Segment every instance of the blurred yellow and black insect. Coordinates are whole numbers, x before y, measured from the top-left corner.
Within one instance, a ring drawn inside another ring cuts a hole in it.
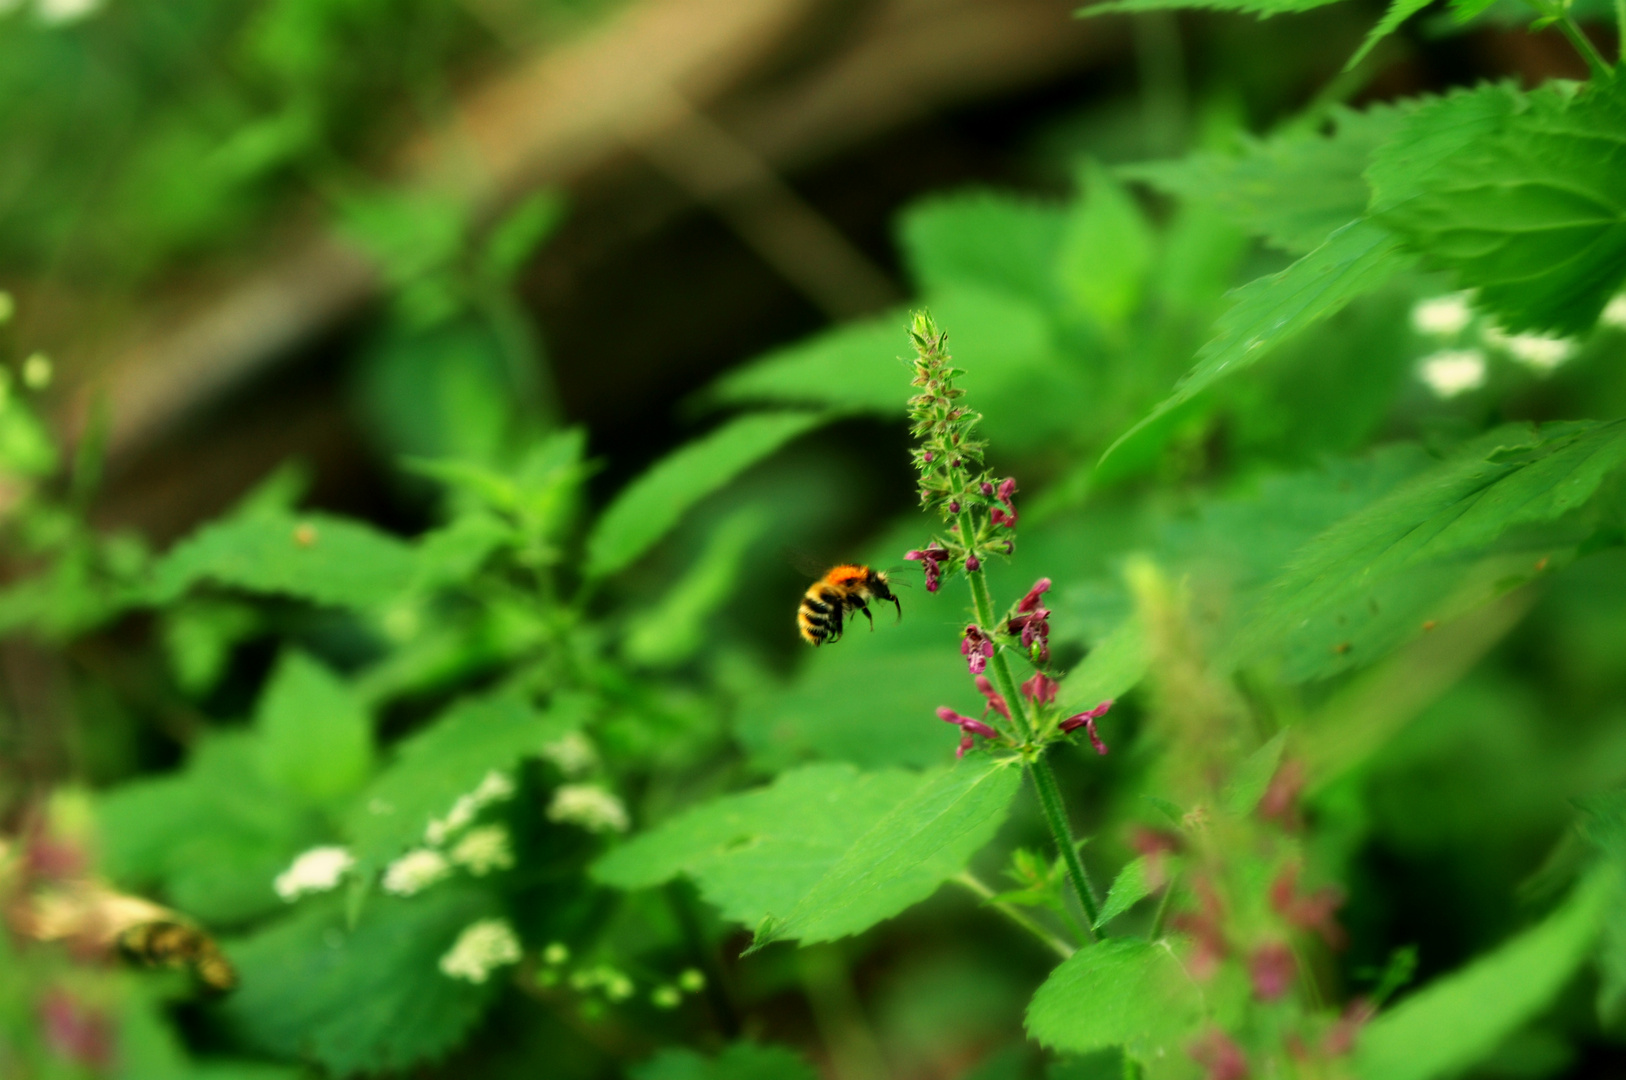
[[[873,618],[868,606],[869,601],[893,602],[901,620],[901,603],[891,591],[886,574],[861,564],[844,564],[835,567],[808,588],[801,601],[797,615],[798,628],[803,639],[815,646],[838,640],[841,636],[845,618],[854,612],[863,614],[873,627]]]

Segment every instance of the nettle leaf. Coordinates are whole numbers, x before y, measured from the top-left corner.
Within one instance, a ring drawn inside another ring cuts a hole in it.
[[[358,859],[378,864],[423,841],[427,824],[448,814],[460,797],[475,790],[490,771],[510,773],[519,760],[580,726],[585,719],[583,703],[571,698],[558,702],[546,713],[540,713],[518,696],[501,694],[490,697],[461,699],[431,725],[400,743],[394,761],[360,794],[344,823]]]
[[[1359,659],[1369,660],[1421,632],[1426,622],[1448,619],[1535,575],[1553,557],[1569,557],[1591,530],[1583,520],[1574,522],[1574,532],[1532,533],[1497,557],[1480,556],[1506,533],[1518,527],[1550,522],[1586,505],[1604,479],[1626,460],[1626,422],[1554,424],[1539,432],[1533,425],[1509,425],[1482,437],[1447,461],[1334,526],[1306,546],[1258,604],[1240,643],[1240,655],[1285,654],[1290,679],[1326,675]]]
[[[587,541],[588,574],[602,577],[628,566],[665,535],[692,506],[792,440],[835,418],[829,413],[787,412],[744,415],[733,419],[716,430],[670,454],[623,489],[599,519]]]
[[[613,850],[594,865],[591,872],[598,881],[623,889],[649,888],[683,874],[695,881],[703,897],[728,918],[754,928],[768,913],[787,913],[886,814],[922,785],[921,775],[896,769],[864,774],[848,764],[809,765],[781,774],[770,787],[723,797],[687,811]]]
[[[1390,6],[1383,17],[1372,29],[1357,51],[1345,65],[1345,72],[1350,71],[1362,61],[1380,41],[1392,34],[1412,16],[1426,8],[1434,0],[1392,0]]]
[[[1065,219],[1055,260],[1058,288],[1065,302],[1103,328],[1119,331],[1138,308],[1156,252],[1156,240],[1137,202],[1098,163],[1090,162],[1081,171],[1078,182],[1083,193]]]
[[[1454,1075],[1489,1056],[1503,1040],[1537,1016],[1564,987],[1587,958],[1608,910],[1622,901],[1620,880],[1611,872],[1598,872],[1582,882],[1563,905],[1545,920],[1453,974],[1435,980],[1379,1016],[1362,1031],[1355,1055],[1356,1073],[1365,1080],[1423,1080]]]
[[[372,768],[372,737],[369,716],[345,684],[328,669],[300,652],[284,652],[259,701],[255,723],[262,740],[262,763],[270,781],[316,805],[328,804],[353,792],[365,781]]]
[[[1098,929],[1125,912],[1154,891],[1150,879],[1147,857],[1140,856],[1125,865],[1114,880],[1093,927]]]
[[[1190,203],[1212,207],[1232,222],[1285,251],[1301,256],[1319,247],[1333,231],[1365,215],[1371,192],[1363,175],[1375,150],[1395,135],[1406,115],[1402,108],[1379,105],[1362,112],[1339,107],[1331,110],[1328,133],[1306,126],[1294,127],[1264,139],[1245,138],[1238,152],[1203,151],[1177,160],[1131,164],[1116,168],[1118,174]]]
[[[405,542],[356,521],[322,514],[267,514],[225,520],[207,525],[176,545],[156,564],[149,600],[156,605],[168,604],[196,583],[208,582],[253,592],[280,594],[340,607],[375,608],[410,589],[418,566],[412,550]]]
[[[1107,450],[1104,458],[1141,430],[1229,374],[1258,362],[1298,332],[1338,312],[1355,298],[1378,287],[1414,261],[1395,236],[1370,221],[1359,220],[1336,231],[1322,245],[1281,272],[1249,283],[1234,292],[1232,305],[1217,322],[1215,335],[1198,353],[1194,367],[1179,381],[1172,394]]]
[[[1009,292],[1041,304],[1050,303],[1055,292],[1048,269],[1054,263],[1066,213],[1058,206],[980,190],[924,199],[911,205],[903,214],[899,229],[901,246],[913,280],[929,294],[969,287]],[[903,317],[894,314],[877,322],[891,329],[886,345],[894,349]]]
[[[1080,950],[1053,971],[1028,1005],[1025,1024],[1030,1035],[1045,1046],[1065,1052],[1085,1053],[1123,1045],[1137,1059],[1176,1054],[1201,1017],[1201,994],[1167,944],[1134,939],[1111,939]]]
[[[1394,143],[1378,152],[1370,171],[1374,215],[1434,266],[1454,271],[1462,287],[1478,289],[1477,304],[1496,315],[1507,330],[1572,334],[1591,330],[1606,303],[1626,279],[1626,88],[1617,80],[1574,88],[1552,84],[1527,94],[1506,86],[1488,86],[1433,102],[1413,112]]]
[[[628,1075],[634,1080],[816,1080],[817,1074],[802,1057],[785,1047],[743,1042],[731,1045],[715,1058],[707,1058],[692,1050],[680,1048],[664,1050],[652,1059],[630,1069]]]
[[[441,1057],[464,1039],[492,1000],[500,978],[478,985],[442,974],[438,965],[463,930],[473,922],[497,914],[495,902],[485,893],[450,882],[406,899],[380,895],[370,899],[353,928],[348,926],[341,898],[329,897],[303,904],[291,916],[244,939],[224,944],[226,953],[240,971],[240,987],[221,1009],[226,1022],[248,1045],[278,1056],[314,1060],[337,1075],[404,1070],[416,1063]]]
[[[863,931],[929,897],[944,880],[963,870],[970,857],[989,842],[1004,820],[1021,780],[1021,770],[1012,762],[976,758],[935,774],[927,774],[922,784],[885,815],[846,852],[782,920],[759,926],[754,949],[780,939],[796,939],[806,944],[833,940]]]
[[[319,822],[266,778],[260,739],[252,733],[236,732],[213,735],[199,742],[181,774],[129,782],[100,797],[96,804],[104,868],[115,881],[137,888],[158,884],[167,900],[190,915],[212,923],[231,923],[269,912],[282,906],[271,883],[298,853],[321,838]]]

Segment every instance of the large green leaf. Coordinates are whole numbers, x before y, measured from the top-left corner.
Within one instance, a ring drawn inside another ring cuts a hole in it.
[[[427,728],[401,743],[395,759],[360,795],[345,821],[358,858],[380,863],[421,842],[430,821],[446,817],[461,796],[474,792],[489,772],[509,773],[521,757],[538,753],[541,748],[579,726],[584,719],[574,698],[541,714],[516,695],[502,694],[490,697],[462,699]]]
[[[192,916],[217,923],[235,922],[276,909],[281,904],[272,882],[297,854],[321,838],[316,822],[266,776],[260,739],[247,732],[212,735],[199,743],[180,774],[124,784],[98,799],[97,809],[105,871],[116,881],[136,888],[159,884],[166,899]]]
[[[408,899],[380,896],[370,899],[354,928],[348,926],[341,899],[335,897],[305,904],[289,917],[241,941],[226,943],[226,953],[240,971],[240,987],[224,1006],[225,1021],[247,1044],[280,1057],[313,1059],[338,1076],[381,1071],[401,1072],[418,1062],[439,1057],[462,1041],[492,999],[498,980],[478,985],[442,974],[438,964],[467,926],[496,912],[489,895],[449,883]]]
[[[1622,901],[1620,881],[1613,872],[1598,872],[1582,883],[1565,903],[1548,918],[1457,973],[1440,978],[1376,1018],[1362,1033],[1356,1053],[1357,1073],[1365,1080],[1423,1080],[1454,1075],[1487,1057],[1501,1041],[1535,1017],[1569,981],[1590,952],[1606,912]]]
[[[1330,130],[1326,132],[1299,125],[1263,139],[1246,138],[1237,152],[1201,151],[1181,159],[1120,166],[1117,173],[1189,202],[1209,206],[1223,213],[1227,219],[1292,254],[1303,255],[1319,247],[1333,231],[1365,215],[1371,194],[1363,174],[1374,151],[1396,132],[1405,116],[1401,109],[1379,105],[1362,112],[1337,107],[1330,113]]]
[[[1331,528],[1308,544],[1260,601],[1241,643],[1241,655],[1297,654],[1288,666],[1290,678],[1329,673],[1357,653],[1368,660],[1422,630],[1425,624],[1452,617],[1538,571],[1544,560],[1571,552],[1588,531],[1584,522],[1576,523],[1577,534],[1535,532],[1526,543],[1511,545],[1503,559],[1480,559],[1479,555],[1515,527],[1549,522],[1585,505],[1605,478],[1626,459],[1626,422],[1554,424],[1541,432],[1531,425],[1510,425],[1482,437],[1453,457]]]
[[[1113,939],[1080,950],[1052,972],[1027,1007],[1026,1024],[1029,1034],[1045,1046],[1065,1052],[1086,1053],[1122,1045],[1138,1058],[1181,1052],[1179,1048],[1200,1018],[1201,994],[1166,943],[1132,939]]]
[[[806,412],[748,414],[731,420],[716,430],[668,455],[625,488],[599,518],[587,542],[588,572],[595,577],[610,574],[629,565],[665,535],[692,506],[792,440],[833,418],[829,414]]]
[[[692,1050],[677,1048],[664,1050],[651,1059],[629,1070],[630,1080],[816,1080],[816,1074],[809,1064],[797,1054],[784,1047],[743,1042],[730,1045],[714,1058],[707,1058]]]
[[[1064,212],[1057,206],[984,191],[972,191],[923,199],[907,208],[900,221],[900,239],[913,281],[930,295],[967,286],[1016,294],[1036,303],[1047,304],[1054,298],[1054,284],[1050,274],[1064,222]],[[902,318],[895,315],[877,322],[890,329],[886,347],[895,347]]]
[[[1576,89],[1552,84],[1527,94],[1505,86],[1491,86],[1441,99],[1413,112],[1394,143],[1378,152],[1369,175],[1374,191],[1372,208],[1378,219],[1433,265],[1454,271],[1462,287],[1478,289],[1478,304],[1495,313],[1508,330],[1577,333],[1591,329],[1606,303],[1626,279],[1626,87],[1617,79]]]
[[[865,775],[848,764],[810,765],[784,773],[769,787],[724,797],[695,807],[610,852],[592,868],[595,879],[625,889],[652,887],[681,874],[694,879],[704,897],[727,917],[754,928],[767,913],[788,913],[876,822],[922,785],[921,775],[894,769]]]
[[[1056,277],[1064,304],[1105,330],[1120,331],[1140,305],[1156,250],[1155,238],[1143,212],[1132,197],[1098,164],[1090,162],[1080,171],[1081,194],[1063,223],[1056,261]]]
[[[974,758],[928,778],[860,837],[784,918],[759,926],[755,948],[780,939],[797,939],[804,943],[829,941],[860,932],[929,897],[944,880],[963,870],[970,857],[988,842],[1004,820],[1022,775],[1015,762]]]
[[[366,780],[372,766],[372,735],[369,717],[345,684],[327,669],[303,653],[285,652],[265,689],[257,710],[256,725],[262,740],[262,760],[269,780],[317,805],[327,804],[352,792]]]
[[[155,566],[151,597],[153,604],[167,604],[195,583],[207,581],[252,592],[281,594],[330,605],[367,608],[385,603],[410,589],[418,566],[411,548],[402,541],[356,521],[320,514],[270,514],[233,518],[205,526],[170,550]]]
[[[1171,395],[1108,449],[1107,455],[1143,428],[1221,379],[1257,362],[1300,331],[1336,313],[1355,298],[1378,287],[1412,261],[1393,234],[1365,219],[1351,223],[1333,233],[1322,245],[1281,272],[1250,283],[1235,291],[1232,305],[1218,320],[1215,336],[1198,352],[1195,365],[1179,382]]]

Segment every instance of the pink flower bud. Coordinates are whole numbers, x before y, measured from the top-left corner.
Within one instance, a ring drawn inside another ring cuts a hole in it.
[[[1036,672],[1032,677],[1021,685],[1020,689],[1027,698],[1037,704],[1047,704],[1054,701],[1058,686],[1055,681],[1042,672]]]

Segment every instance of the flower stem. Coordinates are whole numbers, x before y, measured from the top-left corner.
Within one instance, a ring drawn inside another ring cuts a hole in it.
[[[1092,884],[1079,856],[1054,774],[1042,751],[1029,758],[1027,763],[1043,812],[1072,884],[1086,916],[1086,928],[1092,941],[1103,935],[1094,926],[1099,917],[1099,907]]]
[[[1586,62],[1594,79],[1601,82],[1613,80],[1614,72],[1569,13],[1566,6],[1546,0],[1532,0],[1532,6],[1547,19],[1552,21],[1577,50]]]
[[[1014,905],[994,899],[995,894],[988,886],[969,872],[964,872],[953,878],[956,882],[981,899],[983,903],[1001,912],[1016,925],[1032,934],[1045,945],[1064,959],[1069,958],[1077,950],[1050,932]]]

